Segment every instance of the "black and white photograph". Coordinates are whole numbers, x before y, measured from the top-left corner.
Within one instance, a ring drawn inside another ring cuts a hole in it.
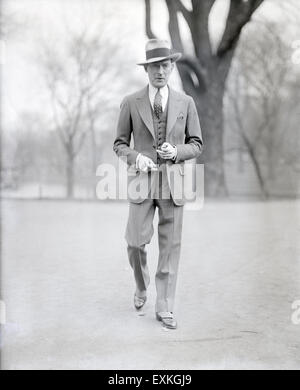
[[[0,37],[0,178],[0,368],[5,371],[28,370],[93,370],[116,373],[106,378],[108,384],[142,387],[150,381],[136,371],[174,371],[171,376],[152,375],[152,384],[191,385],[192,371],[217,370],[300,370],[300,0],[1,0]]]

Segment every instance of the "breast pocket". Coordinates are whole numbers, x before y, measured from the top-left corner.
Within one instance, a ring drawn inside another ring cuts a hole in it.
[[[183,130],[185,129],[186,125],[187,118],[187,114],[183,112],[180,112],[177,117],[176,123],[177,127]]]
[[[177,120],[182,121],[184,121],[186,117],[186,115],[182,112],[180,112],[177,118]]]

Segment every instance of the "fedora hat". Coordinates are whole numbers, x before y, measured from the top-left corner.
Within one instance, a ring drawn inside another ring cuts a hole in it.
[[[144,65],[169,59],[173,62],[179,60],[182,54],[180,53],[173,53],[171,50],[169,42],[165,40],[155,39],[150,39],[146,44],[145,48],[146,54],[146,60],[137,64],[138,65]]]

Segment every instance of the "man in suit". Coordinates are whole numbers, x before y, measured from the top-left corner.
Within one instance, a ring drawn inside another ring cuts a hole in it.
[[[174,67],[174,63],[181,57],[181,53],[172,53],[168,41],[152,39],[146,43],[146,60],[138,64],[144,67],[150,83],[142,90],[123,98],[113,149],[119,157],[125,158],[128,165],[128,182],[129,214],[125,237],[128,245],[127,250],[130,264],[133,269],[136,285],[134,304],[139,311],[147,300],[147,288],[150,281],[145,246],[150,242],[153,235],[153,218],[157,207],[159,215],[158,231],[159,247],[159,258],[155,277],[157,296],[155,309],[157,318],[166,328],[177,329],[177,323],[173,312],[178,266],[180,254],[184,199],[184,161],[198,157],[202,150],[202,139],[199,121],[194,101],[191,97],[175,91],[168,86],[169,77]],[[130,146],[132,137],[135,146]]]

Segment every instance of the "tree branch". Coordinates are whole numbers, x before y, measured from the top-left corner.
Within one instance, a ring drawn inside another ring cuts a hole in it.
[[[234,49],[237,43],[243,27],[249,22],[254,12],[260,5],[264,0],[249,0],[245,1],[239,0],[231,0],[229,12],[225,29],[221,42],[217,51],[217,55],[220,57],[224,55],[227,52]]]
[[[174,3],[176,3],[177,10],[182,13],[182,14],[186,21],[189,26],[190,27],[192,19],[192,13],[182,4],[181,0],[175,0]]]
[[[145,0],[145,20],[146,34],[150,40],[151,39],[156,38],[156,37],[153,32],[151,26],[151,0]]]
[[[172,0],[166,0],[166,4],[168,9],[169,15],[169,31],[172,43],[173,48],[181,52],[183,54],[184,50],[180,33],[177,15],[177,10],[176,3]]]
[[[197,60],[190,56],[185,55],[180,59],[179,63],[182,64],[186,65],[189,69],[189,70],[193,71],[196,76],[198,81],[198,86],[202,93],[203,92],[205,91],[207,87],[206,78],[206,73],[199,62]]]
[[[209,64],[212,54],[209,34],[208,27],[208,21],[210,12],[215,0],[208,0],[204,1],[192,0],[192,5],[193,9],[192,14],[193,14],[192,21],[189,27],[191,32],[194,47],[196,56],[198,59],[204,66]]]

